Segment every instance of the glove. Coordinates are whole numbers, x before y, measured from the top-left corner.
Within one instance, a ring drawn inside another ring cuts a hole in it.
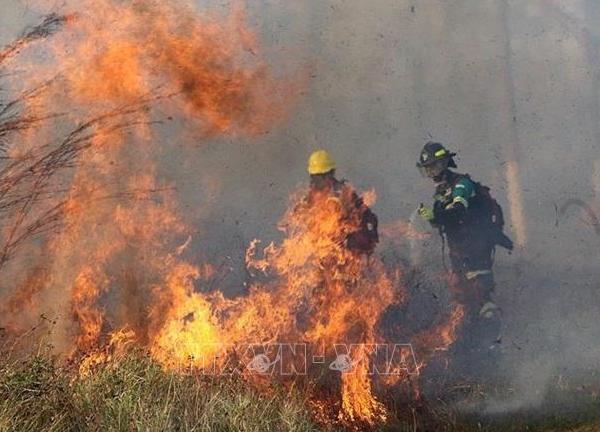
[[[433,210],[431,208],[425,207],[423,203],[421,203],[418,209],[418,212],[421,217],[425,220],[431,222],[434,218]]]

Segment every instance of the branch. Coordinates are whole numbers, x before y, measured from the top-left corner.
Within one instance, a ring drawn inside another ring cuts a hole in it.
[[[41,23],[27,30],[18,38],[0,51],[0,65],[10,57],[29,44],[37,40],[43,39],[55,33],[66,23],[73,18],[73,16],[63,15],[59,15],[55,13],[47,14]]]

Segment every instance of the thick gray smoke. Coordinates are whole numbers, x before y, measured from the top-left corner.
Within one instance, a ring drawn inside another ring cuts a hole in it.
[[[283,68],[308,67],[310,78],[304,97],[287,123],[252,141],[228,140],[205,143],[165,157],[161,175],[177,184],[181,209],[204,207],[198,226],[197,252],[226,269],[223,283],[233,292],[242,288],[244,250],[252,239],[272,240],[279,236],[275,225],[287,206],[288,192],[306,179],[305,164],[311,149],[326,148],[337,158],[339,174],[361,189],[375,188],[378,198],[374,209],[383,225],[408,218],[420,202],[429,202],[433,188],[415,169],[417,153],[426,140],[435,139],[457,151],[459,170],[490,186],[509,216],[506,164],[513,158],[518,162],[526,234],[524,245],[510,256],[501,250],[496,257],[497,300],[504,312],[505,328],[501,346],[504,354],[500,372],[511,380],[514,393],[487,406],[491,414],[539,407],[556,391],[571,392],[600,386],[599,372],[599,237],[580,205],[562,207],[570,199],[579,199],[600,215],[600,64],[600,6],[596,0],[452,0],[333,0],[311,1],[266,0],[247,4],[250,20],[258,29],[267,54]],[[38,17],[23,2],[0,0],[0,42],[5,42]],[[436,242],[421,251],[434,273],[442,266],[426,254],[440,255]],[[410,259],[409,241],[396,252],[406,260]],[[508,218],[508,233],[514,236],[513,221]]]

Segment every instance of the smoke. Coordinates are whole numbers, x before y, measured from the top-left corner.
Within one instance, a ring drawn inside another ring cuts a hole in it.
[[[258,195],[245,190],[246,201],[235,204],[241,212],[255,213],[242,227],[231,227],[244,239],[258,232],[263,239],[265,222],[281,212],[281,199],[291,184],[304,178],[304,161],[311,148],[326,147],[338,158],[339,173],[363,189],[373,187],[379,195],[375,209],[383,224],[406,220],[419,203],[430,199],[433,187],[413,168],[419,148],[428,139],[440,140],[458,153],[459,170],[490,186],[508,214],[507,230],[514,239],[521,229],[511,215],[507,166],[513,157],[518,160],[521,198],[525,226],[525,245],[510,256],[500,249],[496,257],[497,300],[505,312],[505,327],[501,346],[504,358],[497,371],[515,391],[490,407],[494,413],[539,406],[551,399],[566,401],[586,383],[589,395],[598,382],[585,383],[597,368],[595,357],[597,321],[592,318],[597,304],[598,245],[600,241],[583,210],[572,209],[563,216],[556,212],[569,198],[580,198],[598,212],[597,178],[598,120],[597,94],[599,17],[594,2],[505,1],[500,2],[380,1],[374,3],[332,1],[289,7],[282,2],[269,2],[269,12],[256,11],[265,25],[264,33],[275,40],[286,40],[299,31],[314,68],[308,95],[280,137],[268,139],[256,151],[261,157],[257,168],[254,160],[236,166],[242,179],[254,178],[264,192]],[[397,252],[408,257],[408,245],[396,245]],[[437,256],[440,246],[438,242],[428,250]],[[289,29],[276,31],[282,23],[289,24]],[[253,176],[255,168],[268,176]],[[434,275],[442,266],[438,260],[433,271]],[[241,185],[230,185],[230,193]]]
[[[508,215],[508,234],[521,237],[524,245],[511,255],[498,251],[496,259],[497,299],[504,312],[503,359],[498,370],[515,392],[490,403],[487,412],[496,414],[541,407],[549,396],[577,391],[584,385],[598,388],[597,361],[598,247],[600,243],[584,212],[574,208],[562,215],[557,211],[568,199],[583,199],[596,213],[600,212],[598,180],[599,106],[598,98],[600,15],[595,1],[500,0],[495,2],[381,0],[374,2],[332,0],[316,2],[267,1],[246,4],[247,18],[256,28],[266,62],[276,64],[279,73],[306,67],[309,78],[297,78],[303,93],[282,125],[271,129],[260,122],[260,135],[213,137],[187,130],[194,119],[177,119],[158,130],[164,141],[177,141],[173,147],[166,147],[153,170],[166,185],[176,185],[172,199],[189,228],[182,236],[202,239],[189,245],[189,255],[212,263],[222,272],[221,281],[229,295],[241,292],[245,281],[244,252],[254,237],[269,241],[280,237],[276,226],[288,203],[289,192],[306,179],[305,162],[311,149],[328,148],[337,160],[339,174],[363,190],[374,188],[379,196],[374,209],[384,226],[408,220],[419,203],[429,201],[433,187],[414,168],[417,152],[427,139],[439,140],[458,153],[459,170],[490,186]],[[424,250],[408,241],[391,245],[402,260],[410,261],[411,251],[433,278],[441,270],[435,232]],[[8,32],[19,32],[26,20],[34,21],[36,12],[23,3],[1,0],[8,13],[2,15],[2,40],[9,40]],[[188,83],[185,64],[164,72]],[[245,92],[227,101],[227,109],[245,104]],[[245,61],[254,57],[251,38],[246,40]],[[271,115],[269,100],[260,99],[259,109]],[[520,210],[509,211],[517,199],[522,208],[523,220],[514,217]],[[513,184],[514,162],[518,162],[519,184]],[[198,108],[191,91],[186,107]],[[183,124],[185,140],[173,132]],[[238,124],[256,127],[242,115]],[[260,80],[260,67],[252,77]],[[509,192],[517,187],[520,198]]]
[[[9,192],[3,194],[2,248],[13,244],[29,248],[15,258],[3,272],[11,317],[38,292],[43,301],[35,311],[60,318],[52,337],[55,348],[62,354],[73,346],[85,351],[93,348],[108,328],[102,304],[117,302],[118,308],[107,308],[108,314],[122,326],[137,327],[126,300],[128,287],[143,287],[147,293],[139,297],[150,304],[161,300],[150,299],[159,286],[187,287],[187,280],[203,274],[179,259],[179,244],[188,244],[194,236],[186,223],[202,217],[206,204],[179,212],[180,198],[174,194],[180,179],[161,177],[162,161],[183,146],[196,153],[195,144],[216,137],[255,136],[280,123],[289,107],[293,107],[297,86],[272,76],[245,21],[243,11],[235,8],[221,15],[198,11],[181,3],[145,3],[93,0],[63,7],[70,17],[66,26],[42,44],[32,44],[22,55],[9,59],[11,70],[19,70],[19,78],[8,79],[11,98],[46,83],[33,97],[23,99],[25,114],[42,112],[47,121],[14,138],[7,146],[6,169],[1,173]],[[58,235],[40,236],[37,222],[53,209],[59,209],[64,225]],[[218,177],[191,175],[187,178],[215,184],[200,188],[208,193],[218,187]],[[162,318],[159,313],[139,334],[154,333]],[[45,274],[45,283],[30,283],[37,274]],[[11,323],[12,327],[23,325],[20,316]],[[42,244],[43,255],[30,253]],[[2,265],[9,256],[6,248],[2,256]],[[114,300],[114,291],[124,297]],[[29,238],[39,243],[22,241]]]

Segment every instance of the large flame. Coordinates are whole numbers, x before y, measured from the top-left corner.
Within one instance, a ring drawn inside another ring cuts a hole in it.
[[[261,257],[256,257],[257,242],[252,244],[247,256],[250,268],[266,273],[270,278],[270,282],[252,285],[249,295],[230,300],[219,297],[208,297],[194,291],[188,281],[198,275],[190,270],[171,281],[169,293],[173,296],[164,326],[151,347],[156,358],[172,368],[190,362],[199,367],[206,367],[206,358],[218,353],[218,342],[225,342],[234,346],[245,342],[304,341],[315,347],[326,347],[326,354],[332,355],[335,345],[372,344],[382,340],[377,336],[376,325],[383,312],[394,300],[395,283],[387,274],[379,261],[350,251],[343,243],[347,235],[359,229],[361,212],[352,202],[352,189],[347,185],[338,199],[325,194],[315,194],[311,200],[295,200],[281,222],[281,228],[285,234],[282,244],[268,246]],[[362,348],[351,352],[358,364],[352,371],[341,374],[341,418],[350,421],[359,420],[371,423],[385,418],[385,410],[372,393],[369,371],[368,348]]]
[[[247,266],[255,275],[246,295],[228,299],[221,291],[203,292],[197,286],[213,274],[212,267],[184,258],[193,231],[179,213],[171,185],[159,180],[157,162],[163,149],[173,149],[175,144],[216,135],[258,134],[278,122],[293,103],[294,90],[273,78],[262,61],[257,40],[245,25],[242,12],[236,10],[227,17],[209,16],[175,2],[125,2],[114,0],[81,1],[67,28],[53,39],[52,49],[40,65],[35,50],[22,60],[23,78],[15,87],[52,82],[34,104],[69,113],[51,119],[23,137],[23,143],[8,149],[13,158],[23,157],[53,136],[75,129],[70,142],[87,142],[78,154],[75,168],[52,178],[58,189],[66,188],[66,196],[48,195],[49,206],[60,204],[62,231],[44,238],[44,254],[34,266],[28,259],[16,262],[21,271],[1,308],[8,328],[21,328],[41,313],[59,317],[51,338],[57,353],[73,358],[85,356],[81,369],[86,373],[98,362],[110,359],[108,352],[127,342],[144,346],[163,367],[198,370],[229,361],[231,348],[250,343],[300,341],[335,358],[337,345],[358,346],[349,353],[353,361],[351,370],[339,372],[339,418],[345,422],[377,423],[386,419],[386,408],[376,396],[370,364],[373,344],[385,341],[377,326],[384,312],[394,302],[405,301],[400,269],[388,270],[377,257],[361,255],[346,248],[345,239],[359,227],[364,207],[355,206],[352,188],[346,183],[338,196],[315,193],[308,201],[304,190],[292,195],[290,207],[280,222],[283,240],[259,250],[259,241],[253,242],[247,250]],[[451,345],[462,314],[457,307],[447,322],[420,336],[424,350],[431,353]],[[166,140],[154,124],[176,117]],[[374,204],[374,192],[364,201]],[[28,308],[25,319],[20,308]]]
[[[147,322],[148,304],[174,302],[181,294],[173,287],[189,283],[180,274],[188,264],[178,259],[173,251],[177,243],[188,236],[188,230],[174,210],[177,206],[168,185],[156,180],[156,158],[164,148],[216,134],[257,134],[276,123],[292,101],[292,93],[271,76],[261,59],[257,40],[245,26],[242,10],[235,10],[227,16],[212,16],[207,12],[201,13],[178,2],[125,2],[109,0],[91,0],[76,3],[65,29],[52,37],[49,54],[47,45],[33,46],[18,59],[19,80],[12,83],[14,91],[49,83],[31,103],[31,109],[62,113],[21,137],[20,143],[7,149],[13,158],[24,158],[47,142],[70,128],[74,131],[65,142],[71,146],[57,156],[65,158],[79,140],[87,144],[77,156],[75,172],[60,172],[53,177],[52,190],[45,198],[51,205],[60,205],[64,228],[59,236],[49,239],[41,267],[17,281],[10,302],[16,306],[29,302],[37,294],[42,297],[41,308],[62,316],[53,343],[60,352],[84,351],[101,342],[102,334],[127,325],[134,328],[139,338],[146,341],[160,331],[165,315],[155,314]],[[133,290],[144,292],[111,316],[99,305],[123,300]],[[170,128],[166,143],[154,123],[176,117],[190,126]],[[68,187],[66,200],[54,191]],[[43,281],[32,280],[43,273]],[[158,299],[150,301],[149,291]],[[168,301],[163,291],[172,293]],[[32,268],[28,261],[23,267]]]

